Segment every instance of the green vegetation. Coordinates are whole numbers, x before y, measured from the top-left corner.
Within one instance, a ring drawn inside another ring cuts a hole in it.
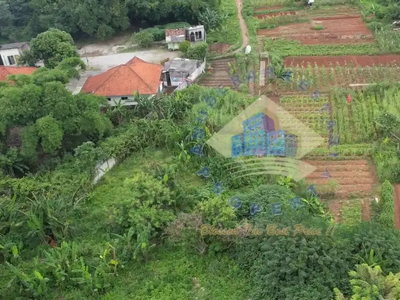
[[[310,21],[310,20],[307,16],[299,14],[295,14],[297,15],[292,15],[274,16],[263,19],[259,21],[259,25],[258,28],[261,29],[275,28],[279,26],[291,24],[296,23],[305,23]]]
[[[235,49],[240,47],[242,43],[242,38],[240,26],[237,13],[237,8],[234,0],[221,0],[221,11],[227,14],[226,21],[222,24],[220,29],[216,30],[211,28],[207,35],[207,41],[209,44],[214,43],[227,43],[233,45],[235,45]]]
[[[382,213],[381,211],[379,222],[388,227],[393,227],[394,225],[394,209],[393,192],[393,188],[392,184],[388,181],[387,180],[383,182],[381,190],[381,198],[382,204],[381,202]]]
[[[51,30],[44,32],[40,34],[35,38],[31,40],[30,45],[30,50],[24,52],[22,56],[19,59],[18,63],[22,65],[26,64],[32,66],[34,66],[39,60],[43,60],[46,67],[50,68],[54,68],[62,61],[67,58],[75,57],[79,57],[76,46],[75,47],[74,42],[70,34],[64,32],[57,29],[51,29]]]
[[[149,31],[143,31],[145,30],[133,34],[132,38],[132,42],[137,44],[139,47],[143,48],[147,48],[153,45],[154,39],[154,35]]]
[[[141,1],[133,0],[129,1],[117,0],[113,1],[105,0],[96,0],[95,6],[91,0],[65,2],[60,0],[49,2],[45,0],[0,0],[0,36],[10,40],[27,40],[48,29],[55,28],[68,32],[76,38],[94,37],[101,39],[111,36],[118,32],[129,28],[131,24],[139,26],[143,23],[151,25],[173,22],[187,22],[191,24],[197,24],[204,13],[208,10],[217,12],[222,11],[217,0],[205,0],[191,1],[187,0],[179,1],[169,0],[157,2],[151,0]],[[107,7],[107,10],[98,9],[98,7]]]
[[[362,221],[362,202],[358,199],[350,199],[348,202],[344,203],[341,207],[341,222],[349,226],[354,226],[359,225]]]
[[[187,49],[186,54],[188,58],[193,59],[199,60],[203,61],[204,59],[207,55],[209,46],[208,45],[206,42],[198,42],[200,43],[193,44]]]
[[[322,30],[325,28],[321,25],[313,25],[312,28],[314,30]]]
[[[334,45],[301,45],[299,41],[292,40],[276,39],[275,40],[269,39],[265,39],[265,51],[272,51],[279,54],[283,57],[290,56],[309,56],[332,55],[330,56],[339,55],[370,55],[381,54],[382,52],[377,44],[372,43],[358,44]]]
[[[351,278],[350,282],[352,286],[352,295],[351,299],[371,299],[378,298],[390,300],[394,300],[400,298],[400,273],[395,274],[391,273],[385,276],[380,266],[370,266],[366,264],[357,265],[355,271],[350,271],[349,274]],[[336,300],[346,300],[343,294],[337,289],[335,288]]]

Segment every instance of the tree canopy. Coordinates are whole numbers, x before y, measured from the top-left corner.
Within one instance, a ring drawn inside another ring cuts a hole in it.
[[[66,89],[65,85],[71,78],[78,75],[77,65],[84,66],[82,61],[78,58],[69,58],[62,62],[54,69],[40,68],[30,76],[24,75],[14,75],[9,77],[14,83],[0,87],[0,105],[2,109],[0,113],[0,167],[10,174],[21,169],[13,170],[16,162],[23,162],[25,166],[33,167],[39,163],[41,159],[62,154],[67,151],[71,151],[84,142],[89,140],[95,142],[108,133],[113,126],[107,116],[101,113],[99,108],[104,99],[96,96],[83,94],[74,95]]]
[[[165,22],[184,21],[194,23],[198,21],[199,14],[209,8],[215,8],[220,0],[167,0],[163,1],[149,0],[76,0],[67,1],[59,0],[50,1],[46,0],[0,0],[0,36],[7,39],[14,40],[28,39],[51,28],[56,28],[67,32],[75,36],[83,35],[100,38],[104,38],[112,35],[117,31],[126,29],[131,24],[139,25],[144,22],[152,24]]]
[[[51,29],[47,31],[42,33],[41,33],[35,38],[31,40],[30,45],[30,50],[23,53],[19,60],[19,64],[23,64],[34,65],[38,60],[43,60],[46,67],[53,68],[57,66],[60,62],[67,58],[74,57],[79,57],[77,50],[71,35],[66,32],[56,29]]]

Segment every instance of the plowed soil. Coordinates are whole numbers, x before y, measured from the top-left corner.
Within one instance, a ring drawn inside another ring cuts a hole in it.
[[[359,160],[328,161],[316,160],[310,160],[306,162],[316,167],[315,172],[311,174],[306,178],[306,182],[310,184],[314,183],[317,191],[323,200],[326,196],[323,192],[330,182],[334,180],[338,184],[334,196],[334,200],[329,200],[328,204],[334,216],[336,222],[340,221],[340,210],[342,205],[342,201],[347,200],[353,197],[356,198],[348,201],[363,201],[362,216],[363,220],[370,220],[370,214],[369,205],[374,193],[375,185],[379,182],[375,175],[373,168],[367,160]],[[332,178],[324,178],[324,172],[328,171]],[[400,224],[400,215],[399,217],[399,226]]]
[[[372,34],[365,25],[361,16],[336,16],[338,17],[315,18],[313,23],[316,24],[321,25],[325,28],[321,30],[312,30],[312,23],[299,23],[282,26],[272,29],[264,29],[258,30],[258,35],[274,38],[283,38],[291,40],[298,40],[303,44],[336,44],[359,43],[369,43],[374,41],[374,38]]]
[[[367,67],[375,65],[400,65],[400,55],[386,55],[368,56],[310,56],[288,57],[285,58],[284,61],[286,67],[295,66],[307,66],[308,64],[328,67],[332,65],[334,66],[339,65],[344,66],[353,64],[354,66]]]
[[[214,43],[209,46],[209,50],[210,52],[219,53],[223,53],[227,52],[230,47],[230,44],[224,43]]]

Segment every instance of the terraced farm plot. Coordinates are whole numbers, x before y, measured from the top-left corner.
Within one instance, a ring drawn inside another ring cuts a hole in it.
[[[374,42],[374,38],[372,34],[365,25],[361,16],[338,16],[334,17],[313,18],[313,23],[323,26],[323,30],[313,30],[311,23],[297,23],[278,27],[271,29],[262,29],[258,30],[258,35],[260,35],[271,38],[283,38],[291,40],[297,40],[306,45],[321,44],[339,44],[370,43]]]
[[[340,221],[342,213],[341,212],[342,205],[347,202],[356,201],[360,201],[360,216],[362,213],[364,219],[369,219],[369,209],[365,208],[364,202],[368,205],[375,194],[375,189],[378,184],[378,181],[374,173],[374,169],[372,165],[369,161],[363,159],[361,160],[338,160],[334,161],[314,160],[304,161],[318,168],[314,172],[305,179],[308,184],[315,184],[316,190],[320,195],[322,199],[325,199],[333,214],[336,222]]]
[[[383,65],[400,66],[400,55],[383,55],[369,56],[365,55],[357,56],[352,56],[297,56],[287,57],[283,60],[286,67],[294,67],[298,66],[305,67],[309,65],[323,67],[321,66],[327,67],[339,65],[342,66],[350,65],[364,67],[370,67],[376,65]]]
[[[336,121],[337,126],[334,129],[334,133],[340,137],[340,143],[343,144],[368,143],[377,138],[377,131],[379,128],[375,121],[384,111],[389,112],[395,115],[400,115],[400,105],[399,101],[400,93],[396,88],[391,88],[379,93],[365,93],[362,91],[357,91],[353,93],[351,102],[349,103],[346,99],[346,93],[336,93],[331,96],[331,100],[333,111],[333,116]]]
[[[400,81],[400,65],[377,66],[379,65],[364,67],[359,66],[355,67],[349,62],[347,66],[333,65],[319,67],[309,64],[308,66],[300,65],[292,66],[288,67],[287,71],[291,71],[292,75],[285,80],[277,79],[271,82],[268,86],[269,91],[286,92],[299,92],[312,94],[315,90],[324,91],[328,91],[333,87],[349,87],[349,84],[363,84],[378,83],[384,81],[390,83],[396,83]],[[270,75],[269,70],[265,70],[266,83],[270,81]]]

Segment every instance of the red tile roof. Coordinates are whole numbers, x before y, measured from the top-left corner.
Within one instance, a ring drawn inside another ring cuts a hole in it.
[[[132,95],[136,92],[139,92],[139,94],[148,95],[156,94],[160,85],[160,80],[162,69],[162,65],[150,63],[144,61],[137,57],[134,58],[123,65],[117,66],[101,74],[94,76],[88,78],[83,87],[82,90],[87,93],[92,93],[101,96],[125,96]]]
[[[185,29],[166,29],[166,34],[165,32],[166,37],[172,36],[176,36],[185,35]]]
[[[4,66],[0,66],[0,81],[4,81],[7,80],[7,76],[9,75],[20,74],[30,75],[38,68],[32,67],[16,67]]]

